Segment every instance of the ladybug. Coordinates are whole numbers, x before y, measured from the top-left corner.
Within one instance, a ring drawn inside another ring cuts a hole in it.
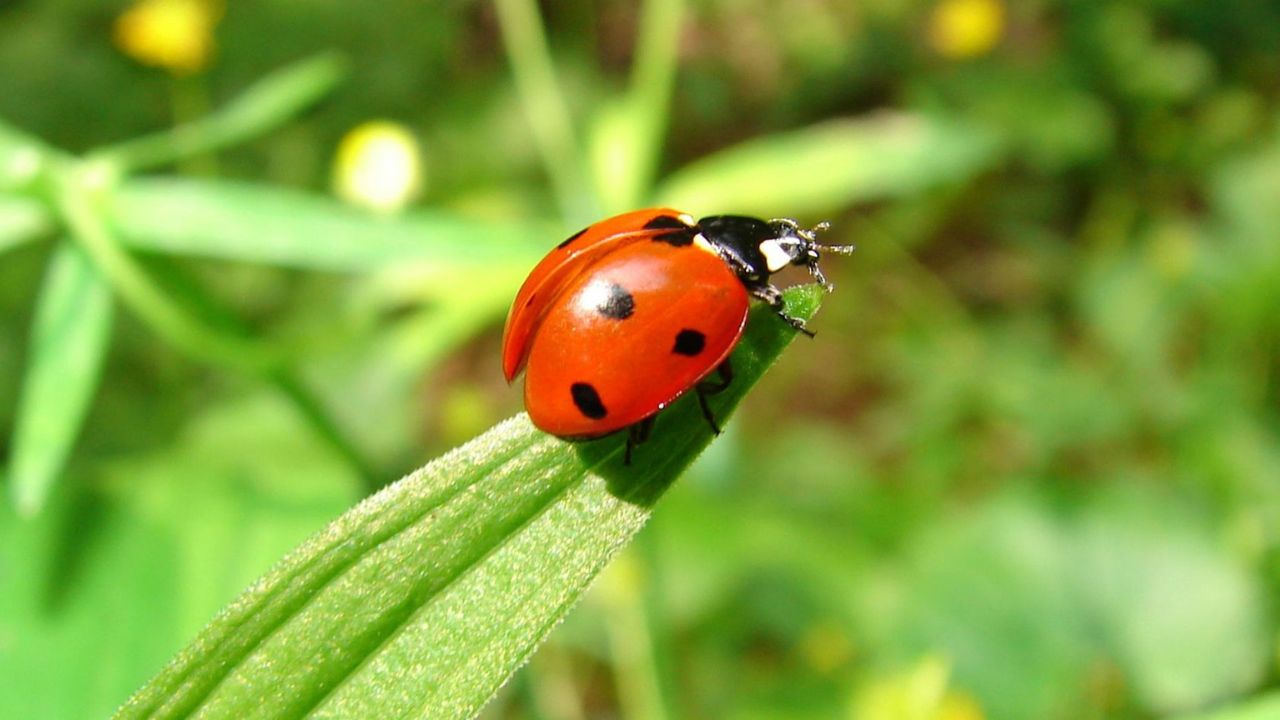
[[[696,392],[704,416],[715,433],[720,432],[705,397],[725,389],[733,379],[728,357],[743,333],[752,297],[767,303],[781,320],[811,337],[802,320],[787,314],[781,291],[769,282],[770,275],[790,265],[805,267],[826,290],[832,289],[817,265],[822,251],[848,254],[853,246],[823,246],[814,238],[827,224],[804,230],[792,219],[765,220],[735,215],[710,216],[696,221],[690,215],[666,207],[628,212],[591,225],[560,243],[533,269],[516,296],[505,324],[502,355],[503,373],[510,384],[525,370],[525,404],[533,424],[547,432],[566,439],[589,440],[629,428],[625,462],[630,463],[632,447],[647,440],[655,415],[692,387]]]

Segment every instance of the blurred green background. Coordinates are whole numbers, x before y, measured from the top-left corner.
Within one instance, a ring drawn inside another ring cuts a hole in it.
[[[650,525],[485,712],[484,718],[1280,718],[1276,601],[1280,568],[1280,6],[1257,1],[677,0],[542,3],[543,37],[532,2],[274,0],[218,5],[198,0],[10,0],[0,5],[0,446],[6,495],[0,515],[0,718],[81,718],[107,715],[272,562],[364,495],[520,409],[520,393],[502,383],[498,360],[502,316],[524,273],[547,248],[592,219],[661,200],[698,214],[736,212],[832,221],[831,242],[857,242],[859,252],[824,265],[838,287],[814,322],[816,341],[794,343],[708,452],[659,504]],[[292,62],[331,51],[271,88],[258,82]],[[99,149],[146,135],[151,145]]]

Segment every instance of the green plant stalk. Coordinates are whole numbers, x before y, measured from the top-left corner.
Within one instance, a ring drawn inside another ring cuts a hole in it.
[[[604,210],[609,213],[622,212],[649,201],[662,150],[675,72],[683,4],[682,0],[648,0],[641,11],[640,27],[628,90],[619,96],[601,102],[592,119],[587,148],[596,194]]]
[[[557,79],[541,17],[534,0],[494,0],[505,50],[509,58],[516,88],[529,121],[534,141],[558,199],[564,217],[574,227],[588,223],[597,214],[588,193],[584,174],[585,166],[575,135],[568,105]]]
[[[652,189],[662,151],[676,72],[685,0],[648,0],[644,5],[630,79],[628,110],[636,115],[635,166],[632,170],[635,185],[646,194]]]
[[[319,397],[306,387],[294,373],[281,370],[272,374],[269,379],[278,391],[287,397],[320,439],[330,446],[359,476],[366,491],[379,489],[378,474],[373,465],[339,426],[327,410]]]
[[[210,101],[207,85],[203,75],[169,77],[170,101],[174,127],[179,128],[199,122],[210,115]],[[216,176],[218,172],[218,162],[216,154],[208,150],[182,157],[176,161],[180,173],[188,175],[205,176]]]
[[[645,589],[648,582],[645,565],[633,546],[630,552],[619,559],[612,569],[617,577],[612,577],[614,585],[606,595],[605,625],[617,681],[622,717],[626,720],[664,720],[668,717],[655,660],[652,634],[644,604]]]
[[[191,356],[210,363],[265,378],[292,401],[322,439],[333,447],[371,487],[375,477],[372,466],[325,412],[322,403],[295,378],[287,366],[285,354],[278,350],[265,348],[251,340],[215,330],[201,323],[172,301],[148,276],[145,270],[125,251],[107,226],[97,208],[105,192],[83,166],[67,165],[53,179],[55,201],[70,231],[126,304],[160,336]]]
[[[685,397],[664,411],[652,438],[638,450],[630,467],[622,463],[625,432],[587,443],[570,443],[537,431],[522,413],[361,503],[294,551],[211,622],[178,657],[119,710],[117,718],[234,717],[238,718],[473,717],[575,604],[593,578],[644,524],[658,498],[712,438],[693,397]],[[736,382],[710,402],[722,421],[797,334],[765,307],[756,307],[734,358]],[[790,312],[807,319],[815,312],[822,291],[810,285],[786,292]]]
[[[586,720],[580,701],[581,691],[574,680],[569,656],[561,644],[553,641],[543,645],[531,659],[527,671],[531,677],[527,685],[528,694],[541,717],[547,720]]]
[[[225,107],[204,117],[159,133],[129,141],[94,152],[89,157],[90,161],[101,162],[118,174],[126,174],[149,168],[171,164],[245,142],[286,122],[330,92],[346,74],[346,62],[337,54],[323,54],[280,69],[257,82]]]
[[[54,201],[68,228],[127,305],[144,320],[162,337],[195,357],[220,365],[256,374],[268,374],[283,365],[283,357],[243,339],[221,334],[203,326],[169,300],[114,238],[97,207],[104,193],[103,184],[82,166],[66,165],[54,177]]]

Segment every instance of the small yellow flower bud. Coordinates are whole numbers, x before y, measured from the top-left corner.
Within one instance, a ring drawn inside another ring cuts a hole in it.
[[[386,121],[369,121],[351,130],[340,140],[334,164],[333,181],[336,194],[348,202],[377,211],[390,213],[401,209],[418,195],[423,184],[423,170],[419,144],[409,130],[397,123]]]
[[[993,49],[1003,35],[1005,27],[1005,6],[998,0],[942,0],[935,6],[929,21],[928,32],[929,43],[938,54],[951,59],[965,59],[984,55]]]
[[[213,31],[221,16],[221,7],[210,0],[139,0],[117,19],[114,29],[114,42],[123,52],[141,63],[162,68],[179,75],[198,72],[207,66],[214,49]]]

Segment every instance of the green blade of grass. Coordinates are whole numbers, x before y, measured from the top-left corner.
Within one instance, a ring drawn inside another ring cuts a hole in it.
[[[885,113],[862,119],[833,122],[748,142],[724,150],[679,170],[657,190],[657,204],[682,208],[697,215],[724,211],[745,212],[767,216],[799,216],[835,211],[853,202],[899,196],[947,183],[961,182],[997,161],[999,145],[988,131],[918,115]]]
[[[34,199],[11,196],[0,198],[0,253],[4,251],[35,239],[52,230],[52,220],[44,206]]]
[[[177,161],[244,142],[267,132],[291,119],[332,90],[345,74],[345,62],[335,54],[322,54],[287,66],[263,78],[226,106],[203,118],[163,132],[122,143],[94,153],[92,159],[104,163],[120,172],[129,172],[170,164]]]
[[[503,43],[510,62],[515,87],[529,123],[533,141],[559,202],[563,215],[572,227],[583,224],[596,214],[584,176],[585,166],[580,152],[572,118],[554,66],[542,17],[537,3],[530,0],[497,0],[493,5]]]
[[[569,443],[538,432],[521,414],[366,500],[299,548],[221,613],[175,660],[120,710],[117,718],[235,717],[244,718],[351,717],[470,718],[529,656],[543,637],[564,617],[602,567],[643,526],[656,500],[712,438],[693,398],[686,398],[662,414],[650,442],[637,448],[632,466],[622,464],[623,434],[587,443]],[[723,419],[796,334],[764,308],[757,308],[733,360],[737,378],[728,390],[713,399],[713,408]],[[787,292],[789,311],[806,319],[816,311],[821,291],[806,286]]]
[[[672,89],[678,64],[678,51],[684,0],[646,0],[642,7],[641,18],[629,88],[624,96],[601,104],[588,133],[588,155],[597,193],[606,212],[614,214],[639,206],[651,190],[653,179],[660,161],[667,128]]]
[[[450,267],[514,263],[529,268],[558,234],[555,227],[469,219],[445,212],[417,212],[389,218],[377,218],[311,194],[240,182],[168,178],[129,181],[110,197],[111,220],[125,242],[135,249],[326,270],[365,270],[409,262]]]
[[[32,329],[32,339],[14,428],[9,478],[12,498],[20,514],[32,515],[41,509],[67,458],[97,385],[101,364],[108,345],[113,314],[110,288],[78,246],[64,241],[53,256],[39,297]]]

